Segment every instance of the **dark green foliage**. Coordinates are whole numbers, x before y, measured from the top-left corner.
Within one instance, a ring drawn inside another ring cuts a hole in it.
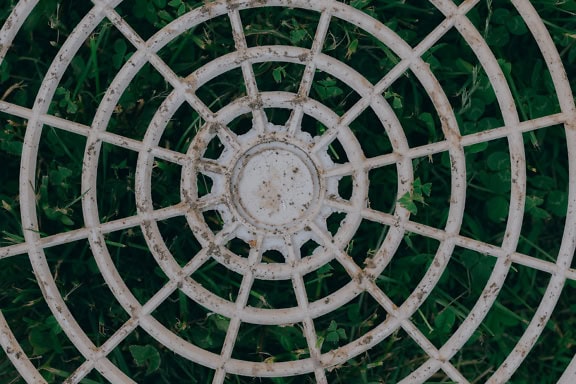
[[[468,14],[498,60],[515,99],[521,122],[561,111],[546,64],[530,31],[508,0],[481,1]],[[528,180],[524,221],[518,251],[548,261],[556,262],[566,214],[568,180],[567,157],[568,145],[561,125],[524,134]],[[26,351],[49,382],[61,381],[84,362],[46,306],[25,254],[0,260],[0,308]],[[73,28],[90,9],[90,1],[41,0],[20,32],[0,68],[0,99],[30,108],[47,69]],[[536,309],[551,276],[515,264],[494,307],[464,349],[451,361],[471,381],[493,372],[517,342]],[[41,236],[83,228],[81,176],[86,137],[45,126],[42,133],[35,189]],[[494,89],[474,52],[454,29],[421,56],[441,85],[452,106],[462,135],[478,133],[504,125]],[[136,49],[109,22],[103,21],[81,47],[57,88],[48,113],[89,126],[108,86]],[[87,240],[51,248],[46,255],[58,287],[79,324],[97,346],[103,343],[130,317],[112,296],[94,261]],[[500,246],[504,240],[512,181],[508,141],[500,139],[466,147],[467,198],[461,235]],[[455,332],[479,298],[496,262],[491,257],[457,247],[438,285],[411,319],[438,349]],[[397,197],[398,171],[393,165],[369,171],[371,208],[390,214],[398,203],[412,213],[411,221],[442,229],[450,209],[451,161],[446,152],[413,160],[414,182],[409,192]],[[214,371],[188,362],[138,329],[108,356],[122,370],[141,383],[210,382]],[[423,363],[425,355],[404,330],[398,330],[368,352],[356,357],[329,373],[330,383],[366,383],[397,382]],[[534,382],[533,372],[552,372],[538,383],[555,382],[573,354],[576,343],[575,284],[570,281],[537,347],[511,381],[518,384]],[[18,178],[26,121],[0,112],[0,245],[22,243]],[[382,93],[405,132],[410,148],[444,140],[439,116],[428,94],[410,69]],[[375,84],[400,61],[390,48],[343,19],[331,23],[322,52],[342,61]],[[265,7],[241,11],[248,47],[278,44],[311,48],[319,15],[314,12],[289,8]],[[104,143],[98,160],[98,213],[102,223],[136,214],[134,194],[137,153]],[[141,141],[155,112],[173,89],[149,63],[136,75],[116,106],[107,131]],[[105,239],[115,266],[135,297],[144,304],[169,280],[150,254],[140,227],[108,234]],[[219,17],[179,36],[157,53],[178,76],[184,77],[235,48],[228,18]],[[178,336],[219,354],[231,319],[212,313],[177,291],[152,315]],[[433,262],[439,241],[407,233],[392,260],[375,282],[397,306],[403,304]],[[380,20],[414,48],[445,18],[430,2],[422,0],[353,0],[344,2]],[[232,357],[255,361],[291,361],[310,357],[300,324],[278,327],[242,325]],[[374,328],[387,317],[380,305],[363,293],[338,311],[314,320],[322,352],[347,344]],[[572,89],[576,92],[576,4],[570,1],[538,0],[532,2],[548,28],[569,74]],[[126,0],[116,9],[145,40],[175,19],[202,4],[198,1],[168,0]],[[309,95],[342,116],[361,98],[352,89],[329,74],[317,71]],[[349,124],[368,158],[393,152],[383,124],[370,108]],[[163,208],[180,203],[181,166],[158,159],[152,170],[153,208]],[[253,65],[259,89],[298,92],[303,65],[264,62]],[[184,104],[169,122],[159,145],[184,153],[203,122],[198,113]],[[184,265],[202,248],[183,218],[164,220],[158,225],[167,245],[179,264]],[[214,111],[246,94],[240,69],[213,78],[197,95]],[[334,261],[303,277],[311,303],[336,291],[351,281],[341,264]],[[203,266],[192,277],[220,297],[235,301],[242,278],[214,261]],[[369,263],[387,234],[388,227],[365,220],[345,251],[362,267]],[[267,281],[256,285],[247,302],[254,307],[297,306],[289,281],[282,285]],[[313,383],[313,376],[258,380],[230,375],[227,383]],[[0,383],[18,383],[18,375],[0,350]],[[302,128],[314,136],[328,128],[306,116]],[[347,162],[341,143],[334,141],[329,152],[334,163]],[[240,256],[247,257],[250,246],[237,238],[226,246]],[[352,195],[353,177],[343,177],[338,192],[345,200]],[[204,217],[215,232],[223,226],[218,211],[208,211]],[[287,118],[286,110],[266,110],[269,120],[281,126]],[[244,132],[252,119],[244,116],[229,123],[233,132]],[[198,181],[199,195],[208,194],[214,182],[208,176]],[[5,20],[16,0],[4,0],[0,10],[0,24]],[[328,220],[328,229],[335,234],[344,215],[335,213]],[[214,139],[204,157],[218,157],[222,144]],[[311,256],[318,245],[311,241],[302,248],[302,257]],[[107,382],[94,371],[82,383],[90,384]],[[264,255],[272,262],[281,262],[272,251]],[[430,380],[450,382],[439,374]]]

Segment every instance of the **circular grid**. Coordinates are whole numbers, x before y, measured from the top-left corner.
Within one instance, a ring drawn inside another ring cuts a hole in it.
[[[487,382],[504,382],[509,379],[538,338],[550,316],[566,279],[576,280],[576,271],[570,267],[576,242],[575,191],[571,188],[563,241],[555,264],[516,252],[525,208],[526,174],[522,133],[564,123],[568,145],[571,187],[576,179],[574,153],[576,110],[560,59],[544,26],[529,2],[512,2],[535,37],[548,65],[561,107],[561,113],[522,122],[499,63],[466,15],[478,1],[466,1],[458,6],[447,0],[432,2],[447,18],[414,48],[381,23],[347,5],[332,1],[214,1],[189,12],[144,41],[114,9],[121,1],[98,1],[65,42],[45,77],[32,109],[1,101],[0,111],[28,119],[20,177],[20,196],[25,243],[0,249],[2,259],[27,252],[45,299],[57,321],[86,361],[67,380],[78,383],[94,368],[111,382],[133,382],[106,357],[138,326],[169,349],[190,360],[215,370],[214,383],[224,382],[227,373],[250,376],[277,377],[313,372],[317,382],[327,382],[326,371],[375,346],[402,328],[429,358],[403,381],[424,382],[440,370],[456,382],[468,382],[450,360],[470,339],[495,302],[513,262],[551,274],[545,296],[520,341]],[[82,169],[84,229],[41,237],[33,187],[43,124],[87,137]],[[45,257],[45,248],[87,238],[99,270],[116,298],[131,319],[100,347],[96,347],[77,323],[58,290]],[[49,115],[48,108],[62,76],[83,42],[103,19],[108,19],[136,49],[108,88],[89,127]],[[462,135],[450,101],[422,56],[450,29],[456,29],[476,54],[495,91],[505,126],[476,134]],[[500,138],[507,138],[513,178],[505,237],[500,247],[461,235],[467,186],[465,148]],[[496,257],[496,264],[479,300],[455,333],[441,348],[436,348],[411,320],[441,278],[456,246]],[[447,151],[452,171],[450,205],[446,224],[443,230],[417,223],[403,204],[397,203],[392,215],[372,209],[368,198],[369,171],[394,164],[398,175],[397,199],[411,192],[415,181],[412,159]],[[311,49],[286,46],[248,47],[240,10],[264,6],[297,7],[321,14]],[[181,34],[217,16],[228,16],[237,50],[211,61],[185,78],[179,78],[157,53]],[[400,58],[399,62],[374,85],[349,66],[321,52],[331,23],[343,19],[378,39]],[[141,142],[106,131],[115,108],[140,69],[150,63],[174,89],[157,110]],[[114,263],[104,235],[131,227],[140,227],[152,256],[170,281],[143,305],[124,282]],[[138,213],[132,217],[107,222],[100,219],[96,184],[104,143],[138,152],[134,191]],[[401,123],[382,93],[409,69],[429,96],[439,116],[445,141],[410,148]],[[177,289],[212,312],[230,318],[221,352],[215,354],[179,337],[151,315]],[[310,357],[288,362],[252,362],[231,357],[242,323],[269,325],[301,324]],[[397,306],[376,283],[407,233],[419,234],[441,242],[423,278],[405,301]],[[346,304],[365,291],[387,312],[387,318],[366,334],[343,346],[322,353],[314,320]],[[267,61],[304,65],[304,73],[297,93],[259,91],[253,66]],[[361,96],[359,101],[341,116],[309,96],[316,71],[322,71],[346,84]],[[205,120],[185,155],[159,145],[169,121],[183,104],[188,104]],[[247,94],[214,113],[197,95],[197,91],[215,77],[240,68]],[[349,125],[366,109],[371,109],[381,121],[392,146],[393,152],[367,158]],[[183,266],[176,261],[157,224],[163,220],[183,216],[203,249]],[[180,204],[154,209],[152,171],[158,158],[181,166]],[[212,259],[243,277],[235,301],[220,297],[193,279],[192,274]],[[249,293],[256,280],[290,281],[298,303],[295,307],[266,309],[248,305]],[[348,254],[347,248],[363,219],[390,226],[381,246],[363,267]],[[351,279],[342,288],[310,303],[303,277],[333,261],[341,265]],[[0,343],[14,365],[27,382],[44,382],[0,315]],[[4,57],[17,32],[38,1],[20,1],[0,32],[0,57]],[[267,108],[283,108],[292,112],[285,125],[271,124],[264,113]],[[227,126],[246,112],[252,114],[252,125],[246,134],[236,134]],[[309,116],[329,128],[315,137],[302,129],[303,116]],[[348,162],[336,164],[329,154],[334,141],[341,143]],[[236,238],[250,245],[248,257],[237,254],[225,245]],[[339,193],[339,180],[347,175],[354,181],[349,199]],[[205,211],[217,211],[222,227],[214,231],[206,221]],[[346,215],[334,233],[329,230],[327,220],[336,211]],[[216,137],[224,148],[215,159],[205,157]],[[302,258],[299,249],[310,239],[319,245],[313,253]],[[285,259],[274,264],[263,260],[263,255],[273,249]],[[200,195],[198,180],[207,177],[213,182],[209,193]],[[560,381],[568,383],[576,372],[574,359]]]

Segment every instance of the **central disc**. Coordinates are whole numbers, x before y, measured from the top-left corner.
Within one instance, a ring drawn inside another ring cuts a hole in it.
[[[286,227],[300,221],[307,216],[311,206],[317,203],[319,192],[319,179],[317,170],[309,156],[302,150],[295,145],[279,142],[257,144],[239,158],[234,168],[231,183],[231,191],[237,210],[242,217],[255,226],[261,228],[271,228]]]

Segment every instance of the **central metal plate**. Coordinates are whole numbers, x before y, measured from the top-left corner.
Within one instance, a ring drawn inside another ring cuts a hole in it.
[[[309,215],[311,205],[316,207],[320,192],[320,180],[317,169],[310,157],[301,149],[294,145],[281,142],[271,142],[256,145],[243,154],[237,161],[232,174],[230,183],[231,193],[235,207],[241,217],[256,227],[274,230],[281,228],[296,226]]]

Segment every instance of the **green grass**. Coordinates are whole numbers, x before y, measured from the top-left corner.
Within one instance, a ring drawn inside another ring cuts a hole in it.
[[[25,254],[0,260],[0,307],[22,347],[48,382],[61,382],[83,362],[80,354],[65,336],[44,301]],[[567,156],[568,144],[561,125],[524,134],[528,177],[526,212],[518,251],[548,261],[556,261],[565,221],[568,181]],[[536,43],[508,0],[481,1],[468,15],[487,41],[504,70],[523,121],[559,112],[550,77]],[[514,264],[496,304],[468,343],[451,361],[471,382],[483,382],[503,361],[522,334],[542,298],[550,275]],[[23,27],[0,68],[0,98],[30,108],[48,66],[76,24],[90,8],[88,1],[43,0]],[[85,138],[46,126],[40,144],[36,182],[37,209],[42,236],[83,228],[81,177]],[[47,249],[45,254],[59,289],[81,327],[96,345],[102,345],[129,317],[110,292],[95,263],[86,239]],[[103,21],[81,48],[61,81],[49,111],[53,115],[89,125],[108,85],[135,49],[108,21]],[[449,32],[423,56],[450,99],[463,135],[501,126],[503,122],[493,89],[473,52],[455,30]],[[465,148],[468,188],[462,235],[497,245],[503,241],[509,203],[511,176],[507,140],[501,139]],[[493,258],[457,247],[440,282],[411,320],[439,348],[457,328],[479,298],[495,263]],[[139,383],[209,382],[214,372],[177,356],[138,328],[109,355],[112,362]],[[555,383],[576,350],[576,308],[573,303],[576,282],[569,282],[537,345],[510,382],[520,384],[534,382],[534,373],[547,372],[538,383]],[[366,353],[356,357],[328,373],[329,383],[396,383],[423,363],[426,356],[402,329]],[[18,194],[19,161],[27,123],[22,119],[0,112],[0,235],[1,247],[23,242]],[[401,197],[400,203],[413,213],[411,220],[438,228],[445,224],[449,209],[451,164],[447,152],[412,161],[419,189]],[[102,222],[132,216],[136,211],[134,184],[137,152],[104,144],[98,169],[99,214]],[[122,96],[107,130],[140,141],[154,113],[173,89],[151,65],[144,66]],[[143,304],[168,280],[151,256],[139,227],[106,235],[107,247],[124,281]],[[276,44],[310,47],[319,15],[313,12],[295,9],[265,8],[241,12],[249,46]],[[356,27],[341,20],[330,25],[323,52],[346,63],[375,83],[399,61],[392,51]],[[383,93],[402,124],[411,147],[443,140],[439,117],[430,99],[414,75],[408,72]],[[160,51],[159,56],[181,77],[235,48],[227,18],[219,17],[183,34]],[[181,293],[175,293],[152,314],[169,329],[194,344],[218,354],[230,320],[212,313]],[[310,356],[300,326],[267,327],[242,324],[232,357],[253,361],[292,361]],[[405,236],[393,260],[376,283],[398,306],[409,296],[429,266],[440,243],[414,234]],[[443,15],[425,0],[395,1],[352,0],[346,2],[378,18],[414,47],[443,19]],[[362,294],[341,309],[314,320],[322,352],[348,343],[381,323],[387,314],[368,294]],[[572,1],[534,0],[534,4],[551,33],[576,92],[576,4]],[[126,0],[116,10],[146,39],[175,18],[200,5],[198,1]],[[194,109],[184,105],[169,123],[160,145],[185,153],[203,121]],[[294,64],[264,63],[254,65],[259,89],[296,92],[304,67]],[[318,72],[310,95],[341,115],[360,98],[343,82]],[[197,94],[214,112],[245,93],[241,71],[237,70],[213,79]],[[152,174],[154,208],[166,207],[179,202],[180,166],[159,159]],[[392,147],[374,113],[367,109],[350,126],[368,157],[390,152]],[[159,223],[164,240],[178,262],[184,265],[201,247],[181,217]],[[369,172],[371,208],[390,213],[396,201],[397,168],[384,167]],[[192,276],[218,296],[234,300],[242,277],[210,261]],[[324,297],[350,281],[341,265],[334,261],[304,278],[310,301]],[[295,306],[289,282],[258,282],[251,292],[249,304],[256,307]],[[388,230],[386,226],[364,221],[346,251],[360,263],[375,252]],[[228,383],[314,383],[314,375],[277,379],[255,379],[230,375]],[[0,350],[0,383],[24,382]],[[327,128],[310,118],[303,119],[303,130],[316,135]],[[252,122],[245,115],[229,124],[231,131],[243,133]],[[287,117],[286,111],[267,109],[268,119],[282,125]],[[338,142],[331,147],[333,161],[344,162],[346,156]],[[235,253],[247,255],[249,245],[239,241],[228,245]],[[0,10],[0,24],[5,20],[15,0],[6,0]],[[214,228],[222,226],[218,211],[204,215]],[[87,384],[107,382],[94,371],[82,382]],[[343,178],[340,194],[350,194],[352,180]],[[201,193],[208,192],[210,179],[200,180]],[[429,382],[451,382],[439,372]],[[333,216],[328,228],[334,229],[343,217]],[[214,141],[208,151],[216,154],[222,148]],[[316,244],[308,244],[304,252],[312,252]]]

